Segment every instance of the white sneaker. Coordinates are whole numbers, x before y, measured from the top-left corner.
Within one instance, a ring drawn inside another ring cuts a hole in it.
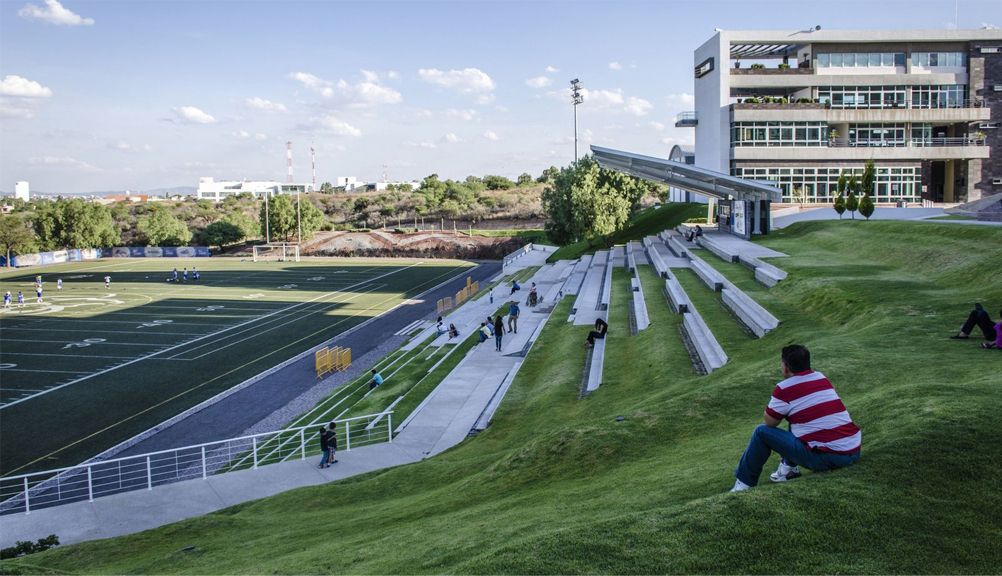
[[[730,492],[738,492],[747,490],[751,488],[750,486],[737,479],[736,478],[735,483]]]
[[[783,482],[797,478],[802,475],[798,466],[790,466],[781,461],[777,470],[770,475],[770,480],[773,482]]]

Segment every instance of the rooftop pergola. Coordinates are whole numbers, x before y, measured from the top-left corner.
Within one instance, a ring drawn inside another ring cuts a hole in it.
[[[598,164],[603,168],[615,170],[629,175],[722,200],[733,199],[750,201],[767,200],[774,202],[782,202],[781,190],[773,186],[724,174],[687,164],[592,145],[591,150]]]

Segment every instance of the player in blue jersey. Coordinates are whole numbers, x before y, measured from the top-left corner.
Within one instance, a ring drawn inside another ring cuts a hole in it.
[[[3,308],[8,310],[11,306],[12,296],[10,291],[5,291],[3,298]]]

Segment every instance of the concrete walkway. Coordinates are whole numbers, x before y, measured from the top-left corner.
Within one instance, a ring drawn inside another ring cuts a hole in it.
[[[433,392],[391,443],[385,443],[338,452],[338,464],[323,470],[317,468],[318,457],[272,465],[156,487],[152,490],[140,490],[34,511],[29,514],[11,514],[0,517],[0,547],[12,546],[16,540],[34,540],[54,533],[66,544],[130,534],[213,512],[239,503],[274,495],[295,488],[321,484],[372,471],[415,462],[448,449],[464,440],[510,371],[520,365],[541,325],[548,318],[551,307],[533,309],[523,307],[517,333],[505,335],[501,352],[496,351],[493,338],[475,347]],[[541,294],[560,282],[562,265],[540,270],[534,278]],[[486,297],[471,304],[471,311],[456,310],[473,318],[487,315],[490,300]],[[526,255],[504,271],[508,274],[521,267],[539,265],[538,259]]]

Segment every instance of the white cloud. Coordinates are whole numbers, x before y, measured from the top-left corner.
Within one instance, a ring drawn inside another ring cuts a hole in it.
[[[608,64],[609,69],[617,71],[622,70],[623,67],[622,64],[616,61],[613,61]]]
[[[550,73],[560,72],[559,71],[559,69],[550,65],[549,65],[545,68],[545,72]]]
[[[493,102],[495,98],[494,94],[482,94],[477,96],[476,96],[475,100],[478,104],[485,105],[489,104]]]
[[[482,134],[483,138],[484,138],[491,141],[499,141],[499,136],[493,131],[489,130],[487,131],[486,131]]]
[[[587,129],[578,132],[578,143],[590,143],[594,141],[594,135],[593,131],[589,129]],[[553,144],[561,145],[574,143],[574,138],[573,134],[569,134],[569,135],[557,138],[558,139],[553,140]]]
[[[288,110],[284,104],[257,97],[245,99],[245,103],[249,108],[274,112],[288,112]]]
[[[412,147],[422,148],[429,149],[435,149],[438,147],[435,143],[428,141],[424,141],[420,142],[405,142],[405,145]]]
[[[258,141],[263,141],[267,140],[268,136],[266,134],[260,133],[255,133],[254,135],[254,139]]]
[[[629,113],[639,116],[645,116],[654,106],[648,101],[644,99],[635,97],[628,97],[624,110]]]
[[[124,140],[120,140],[113,143],[109,143],[109,147],[115,150],[124,151],[130,151],[132,148],[131,144]]]
[[[664,130],[666,126],[662,123],[654,121],[652,121],[649,125],[657,131],[662,131]]]
[[[361,136],[362,132],[357,128],[341,120],[333,115],[326,115],[321,117],[312,119],[312,122],[316,124],[320,129],[333,133],[337,135],[356,137]]]
[[[98,172],[102,170],[84,161],[68,157],[58,157],[45,155],[47,156],[35,157],[29,158],[29,164],[49,167],[54,168],[65,168],[89,172]]]
[[[0,82],[0,96],[7,96],[27,98],[47,98],[52,96],[52,91],[39,83],[16,75],[7,75]]]
[[[366,82],[370,82],[375,83],[379,81],[379,77],[377,73],[369,70],[362,69],[361,72]]]
[[[532,78],[526,80],[525,84],[533,88],[542,88],[548,86],[552,84],[552,80],[545,76],[540,76]]]
[[[181,106],[172,109],[180,121],[185,123],[202,124],[209,124],[218,122],[215,118],[198,108],[193,106]]]
[[[669,94],[666,98],[669,107],[674,108],[694,106],[694,94],[684,93]]]
[[[464,120],[465,121],[470,121],[474,119],[477,114],[476,110],[470,109],[459,109],[451,108],[443,111],[443,113],[446,117]]]
[[[35,117],[33,103],[24,99],[18,99],[0,98],[0,117],[5,118],[13,118],[30,119]]]
[[[239,130],[231,133],[231,135],[237,138],[242,139],[253,139],[257,141],[263,141],[268,138],[266,134],[260,133],[256,133],[252,134],[244,130]]]
[[[332,83],[307,72],[294,72],[289,75],[290,78],[299,82],[325,97],[329,97],[333,96]]]
[[[69,26],[89,26],[94,24],[93,18],[85,18],[65,8],[56,0],[44,0],[45,8],[32,4],[27,4],[18,11],[18,15],[29,20],[39,20],[53,24]]]
[[[444,87],[458,90],[464,93],[485,93],[493,91],[495,87],[495,83],[488,74],[476,68],[467,68],[460,70],[454,69],[446,71],[432,68],[433,69],[418,69],[418,75],[426,82]]]
[[[398,72],[394,70],[389,70],[386,74],[387,79],[395,80],[399,79],[400,76]]]
[[[446,134],[442,137],[442,141],[446,143],[459,143],[463,140],[454,133],[451,132]]]

